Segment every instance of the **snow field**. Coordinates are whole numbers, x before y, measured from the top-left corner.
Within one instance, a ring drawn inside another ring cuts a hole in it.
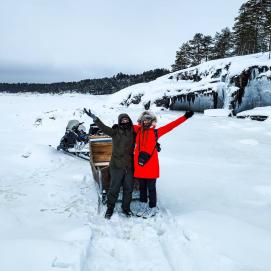
[[[97,197],[88,162],[70,157],[53,150],[48,144],[57,145],[64,132],[68,120],[74,118],[86,122],[86,128],[90,123],[90,119],[81,113],[84,106],[89,107],[109,125],[115,122],[119,113],[127,112],[135,122],[142,109],[139,105],[128,108],[116,106],[112,107],[111,98],[107,96],[100,97],[74,94],[61,96],[43,95],[0,95],[0,109],[1,117],[0,138],[2,144],[0,166],[0,213],[1,217],[0,230],[0,270],[10,271],[25,270],[29,271],[58,270],[143,270],[218,271],[271,271],[271,234],[270,209],[271,209],[270,156],[271,129],[270,121],[260,122],[223,117],[216,118],[206,115],[198,114],[159,140],[161,144],[160,163],[161,177],[158,181],[158,198],[161,211],[156,218],[145,220],[138,218],[127,219],[116,213],[109,222],[97,213]],[[151,108],[158,116],[158,127],[175,119],[183,113]]]

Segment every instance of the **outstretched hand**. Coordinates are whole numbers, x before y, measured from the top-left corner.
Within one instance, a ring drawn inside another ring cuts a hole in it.
[[[88,109],[84,108],[84,113],[86,114],[93,119],[96,119],[96,116],[92,113],[90,109],[86,110]]]
[[[192,111],[186,111],[185,115],[184,115],[187,119],[192,117],[194,114],[194,112]]]

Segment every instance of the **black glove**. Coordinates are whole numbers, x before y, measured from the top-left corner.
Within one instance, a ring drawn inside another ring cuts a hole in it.
[[[184,115],[187,119],[192,117],[194,114],[194,112],[192,111],[186,111],[185,115]]]
[[[95,114],[91,113],[91,110],[86,110],[88,109],[84,108],[84,113],[86,114],[90,117],[95,121],[97,118]]]

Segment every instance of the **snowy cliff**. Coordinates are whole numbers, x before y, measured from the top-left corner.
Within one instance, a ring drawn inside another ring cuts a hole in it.
[[[201,112],[207,109],[223,108],[227,109],[231,109],[236,113],[256,107],[271,105],[271,61],[268,53],[262,53],[245,56],[234,57],[210,61],[197,66],[165,75],[151,82],[138,84],[124,89],[112,95],[113,100],[124,105],[139,104],[144,105],[146,109],[152,104],[158,106],[178,110],[184,110],[191,109],[195,111]]]

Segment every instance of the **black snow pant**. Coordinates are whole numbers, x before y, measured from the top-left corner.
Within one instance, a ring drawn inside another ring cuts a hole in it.
[[[140,196],[140,201],[143,202],[147,203],[148,201],[148,195],[149,197],[149,207],[151,208],[156,207],[157,203],[156,186],[156,179],[141,179],[141,178],[137,180],[139,180]]]
[[[130,205],[132,198],[133,187],[134,185],[133,178],[133,174],[132,170],[122,169],[110,168],[110,188],[107,195],[107,207],[113,209],[114,209],[116,201],[118,199],[121,186],[123,187],[122,209],[125,210],[130,210]]]

